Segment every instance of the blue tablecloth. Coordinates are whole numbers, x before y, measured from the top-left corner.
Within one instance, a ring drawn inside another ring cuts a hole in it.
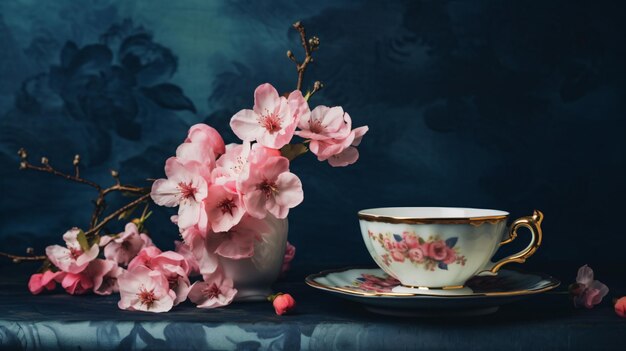
[[[0,283],[0,348],[9,350],[32,349],[86,350],[177,349],[203,350],[218,349],[254,350],[258,349],[321,350],[347,350],[450,349],[479,350],[606,349],[625,350],[626,320],[615,316],[609,300],[593,310],[575,310],[570,305],[564,289],[503,307],[498,313],[489,316],[438,319],[396,318],[376,315],[363,310],[361,306],[325,294],[298,282],[279,284],[278,290],[292,293],[298,302],[298,314],[287,316],[276,316],[270,303],[238,303],[225,308],[209,310],[199,309],[187,302],[164,314],[157,314],[123,311],[117,308],[117,296],[71,296],[61,293],[33,296],[28,293],[23,276],[17,281],[11,280]]]

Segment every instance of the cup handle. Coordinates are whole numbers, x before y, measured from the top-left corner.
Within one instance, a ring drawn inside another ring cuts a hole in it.
[[[503,240],[499,245],[502,246],[511,242],[517,238],[517,231],[521,226],[529,229],[531,236],[531,241],[526,248],[519,252],[504,258],[497,262],[490,262],[482,273],[481,275],[492,275],[498,272],[503,265],[514,262],[520,263],[524,263],[526,259],[533,255],[541,244],[542,240],[542,232],[541,225],[544,217],[543,213],[535,209],[532,216],[521,217],[513,222],[509,230],[509,235],[507,239]]]

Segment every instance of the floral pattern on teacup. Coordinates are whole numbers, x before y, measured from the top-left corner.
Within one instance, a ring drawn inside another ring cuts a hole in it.
[[[393,262],[403,262],[408,261],[429,271],[434,271],[436,267],[437,269],[447,270],[449,264],[459,264],[464,266],[466,262],[466,257],[460,254],[460,249],[456,244],[459,238],[453,237],[444,240],[437,236],[429,236],[426,240],[414,232],[405,231],[401,234],[389,233],[374,233],[368,230],[368,235],[382,246],[386,253],[381,255],[384,264],[388,266]]]
[[[400,285],[400,282],[396,279],[386,274],[382,277],[370,274],[363,273],[360,277],[356,278],[352,285],[353,286],[345,286],[348,288],[360,291],[367,292],[391,292],[394,287]]]

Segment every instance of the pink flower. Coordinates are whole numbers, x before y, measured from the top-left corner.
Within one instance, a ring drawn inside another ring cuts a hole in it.
[[[396,242],[394,246],[396,247],[394,248],[401,252],[406,252],[410,249],[409,248],[406,242],[402,241],[398,242]]]
[[[85,269],[84,274],[92,278],[93,284],[93,292],[99,295],[109,295],[118,292],[119,288],[117,282],[118,277],[124,272],[124,269],[118,266],[117,261],[97,259],[89,263],[91,264]]]
[[[209,176],[208,171],[199,162],[193,161],[182,163],[175,157],[171,157],[166,161],[165,170],[167,179],[159,179],[154,182],[152,186],[151,196],[155,203],[162,206],[170,207],[179,206],[177,225],[182,229],[192,226],[201,222],[202,218],[202,202],[207,196],[208,185],[206,180]]]
[[[405,231],[402,235],[404,243],[405,242],[409,249],[413,249],[418,247],[419,245],[419,240],[417,236],[413,234],[406,232]]]
[[[270,230],[264,221],[249,216],[245,216],[240,223],[226,232],[214,233],[211,239],[216,240],[214,252],[220,256],[235,259],[248,258],[254,256],[254,244],[261,239],[259,233]]]
[[[226,146],[226,152],[216,161],[216,167],[212,172],[211,177],[214,184],[221,185],[233,192],[237,192],[237,182],[244,171],[248,163],[248,158],[251,152],[250,142],[245,142],[242,144],[230,144]]]
[[[345,114],[341,106],[329,108],[328,106],[319,105],[310,112],[312,113],[306,113],[301,116],[299,120],[298,126],[301,130],[294,133],[303,138],[313,140],[343,139],[348,136],[351,130],[351,121],[349,115]]]
[[[225,153],[225,144],[221,136],[217,130],[203,123],[198,124],[194,125],[189,129],[187,140],[186,138],[185,143],[199,143],[203,144],[207,148],[212,150],[216,155],[220,155]]]
[[[248,141],[256,141],[263,146],[275,149],[279,149],[290,142],[294,134],[300,115],[308,110],[308,106],[300,91],[297,90],[291,93],[288,98],[280,96],[274,87],[267,83],[257,87],[254,93],[255,99],[253,110],[244,109],[235,114],[230,121],[230,125],[233,131],[241,140]]]
[[[626,318],[626,297],[622,297],[616,301],[614,308],[617,315],[623,318]]]
[[[424,261],[425,257],[424,253],[421,248],[413,248],[408,251],[409,258],[410,260],[414,262],[420,263]]]
[[[215,167],[215,161],[217,157],[225,152],[225,148],[223,140],[217,131],[213,128],[205,124],[196,124],[190,128],[187,139],[176,149],[176,157],[183,163],[190,161],[198,162],[210,170]]]
[[[328,157],[328,163],[333,167],[344,167],[352,164],[356,162],[359,157],[359,153],[356,147],[361,143],[362,137],[368,130],[368,126],[364,126],[355,129],[351,132],[355,134],[353,141],[340,152],[332,155]],[[338,144],[345,146],[345,142],[350,139],[348,137],[344,142],[338,141]],[[335,150],[334,148],[329,150]]]
[[[383,245],[387,250],[391,250],[394,249],[394,244],[392,240],[388,238],[384,238],[383,241]]]
[[[443,258],[443,263],[448,264],[450,264],[456,261],[456,253],[454,250],[454,249],[448,247],[446,250],[446,256],[444,260]]]
[[[289,294],[279,294],[273,298],[273,306],[277,315],[283,315],[291,312],[295,309],[296,305],[295,299]]]
[[[437,261],[441,261],[445,259],[447,257],[448,253],[447,249],[448,249],[447,245],[441,240],[437,240],[439,241],[432,242],[428,247],[427,256]]]
[[[183,242],[177,240],[174,241],[175,245],[175,252],[179,254],[184,258],[187,263],[189,267],[189,275],[195,275],[199,274],[199,265],[198,261],[189,245]]]
[[[56,286],[56,280],[63,276],[66,272],[57,271],[59,272],[53,272],[49,270],[44,272],[31,275],[29,280],[28,287],[31,293],[35,295],[40,293],[45,290],[54,290]]]
[[[290,209],[301,203],[303,199],[302,185],[300,179],[294,174],[289,171],[289,162],[285,157],[270,157],[266,162],[262,163],[250,162],[250,171],[247,177],[241,184],[241,189],[244,196],[244,202],[247,210],[250,215],[257,218],[264,218],[268,212],[278,218],[286,218]]]
[[[135,223],[130,222],[126,224],[124,232],[119,233],[117,237],[109,236],[103,236],[100,241],[100,246],[105,246],[104,250],[104,254],[107,259],[117,262],[118,264],[126,266],[130,261],[144,247],[152,245],[152,241],[146,234],[137,232],[139,231]]]
[[[163,252],[154,246],[142,249],[134,259],[128,264],[128,270],[133,269],[141,265],[148,267],[150,269],[161,271],[168,279],[174,279],[178,276],[187,276],[190,270],[188,263],[182,255],[173,251],[167,251]]]
[[[227,231],[240,222],[245,212],[245,209],[242,196],[240,194],[229,191],[224,187],[220,185],[213,185],[208,188],[208,194],[204,204],[209,225],[214,232],[222,232]]]
[[[53,245],[46,247],[46,255],[55,266],[64,272],[75,273],[79,273],[85,269],[89,263],[91,261],[97,257],[99,250],[98,244],[93,244],[88,251],[84,252],[83,251],[77,239],[78,235],[81,231],[79,228],[73,228],[65,233],[63,236],[66,246]]]
[[[390,252],[393,260],[399,262],[404,262],[405,258],[405,257],[404,253],[398,250],[394,249]]]
[[[592,269],[586,265],[579,268],[575,284],[570,287],[570,291],[572,295],[572,299],[575,307],[583,306],[589,309],[598,304],[602,301],[603,297],[607,295],[609,290],[608,287],[599,281],[594,280],[594,274]]]
[[[198,308],[214,308],[224,306],[230,304],[237,293],[237,290],[233,287],[233,283],[232,279],[225,278],[219,271],[215,273],[205,277],[204,281],[195,282],[192,286],[188,296],[191,301],[196,304]]]
[[[290,268],[290,264],[294,257],[295,257],[296,251],[296,247],[291,244],[291,243],[287,241],[286,245],[285,254],[283,259],[283,263],[281,269],[281,273],[283,274],[287,272]]]
[[[92,278],[84,272],[78,273],[66,273],[63,277],[61,283],[62,287],[66,290],[66,292],[72,295],[77,295],[84,294],[90,291],[94,285]]]
[[[175,292],[171,289],[168,281],[165,275],[161,272],[157,270],[151,270],[147,267],[143,266],[138,266],[123,273],[118,279],[118,283],[120,291],[120,300],[117,305],[121,309],[137,311],[160,312],[165,312],[170,310],[174,304],[176,297]]]
[[[210,248],[208,246],[207,239],[212,239],[210,235],[206,237],[199,235],[196,227],[191,227],[183,231],[182,235],[198,265],[198,273],[202,275],[207,275],[215,272],[219,264],[218,255],[214,253],[216,245]],[[192,264],[190,264],[190,271],[193,272]]]

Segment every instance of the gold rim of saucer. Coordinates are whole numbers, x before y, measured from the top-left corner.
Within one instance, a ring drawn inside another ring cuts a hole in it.
[[[426,218],[404,217],[394,217],[360,213],[358,213],[358,218],[365,221],[398,224],[466,224],[479,225],[485,223],[490,223],[494,224],[507,219],[509,215],[499,215],[475,217],[457,218]]]
[[[372,267],[360,267],[348,267],[337,269],[332,269],[326,270],[310,275],[305,278],[305,283],[312,287],[327,291],[344,293],[349,295],[365,297],[417,297],[415,296],[444,298],[448,299],[455,298],[480,297],[505,297],[523,295],[529,295],[536,294],[552,290],[560,286],[561,282],[553,277],[542,273],[525,273],[528,274],[533,274],[539,276],[543,279],[550,281],[549,285],[541,289],[529,290],[525,289],[507,292],[491,292],[444,296],[435,294],[421,293],[407,293],[385,292],[363,292],[348,288],[328,286],[316,282],[315,279],[332,273],[338,273],[354,269],[376,269]],[[524,273],[513,269],[510,270],[520,273]]]

